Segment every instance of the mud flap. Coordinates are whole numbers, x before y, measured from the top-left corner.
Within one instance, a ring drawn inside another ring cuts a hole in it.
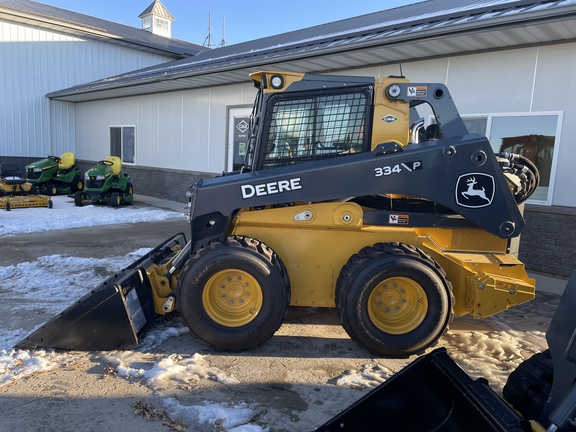
[[[147,328],[155,319],[152,289],[146,271],[149,266],[160,263],[179,249],[183,249],[186,243],[185,235],[180,233],[155,248],[145,256],[132,263],[129,267],[114,275],[18,343],[13,347],[19,349],[52,348],[74,350],[99,351],[131,348],[138,345],[139,339]]]
[[[462,431],[473,432],[505,431],[514,432],[531,431],[531,425],[511,408],[488,385],[483,379],[473,380],[450,358],[444,348],[440,348],[416,360],[329,421],[315,430],[317,432],[335,432],[379,430],[424,432],[429,431],[446,432],[451,431],[458,432]]]

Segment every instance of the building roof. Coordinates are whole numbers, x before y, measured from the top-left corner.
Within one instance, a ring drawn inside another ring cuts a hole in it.
[[[259,69],[274,69],[303,72],[330,72],[357,67],[380,65],[461,54],[562,42],[576,41],[576,0],[537,1],[521,0],[429,0],[422,2],[242,43],[204,51],[194,57],[171,62],[51,93],[50,98],[69,101],[84,101],[246,82],[248,74]]]
[[[154,2],[145,9],[139,16],[140,19],[148,15],[154,15],[172,21],[176,20],[159,0],[154,0]]]
[[[103,39],[110,43],[125,45],[135,49],[139,49],[179,58],[195,55],[206,48],[199,45],[175,39],[163,37],[141,29],[97,18],[29,0],[0,0],[0,19],[53,30],[59,32],[97,39]]]

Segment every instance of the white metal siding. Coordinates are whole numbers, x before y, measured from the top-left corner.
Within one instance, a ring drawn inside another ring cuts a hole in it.
[[[71,104],[49,100],[44,96],[49,92],[172,60],[168,57],[90,39],[84,39],[4,21],[0,21],[0,111],[0,156],[43,156],[47,154],[60,154],[65,151],[75,151],[74,109]]]
[[[218,173],[225,170],[226,151],[227,105],[252,104],[255,93],[253,85],[236,85],[211,89],[193,90],[110,100],[80,103],[76,104],[76,156],[81,159],[100,160],[109,155],[109,126],[136,125],[136,165]]]

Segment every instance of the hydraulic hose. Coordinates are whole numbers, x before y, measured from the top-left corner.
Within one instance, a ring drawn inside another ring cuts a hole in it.
[[[540,175],[538,169],[534,163],[524,156],[517,154],[504,152],[496,154],[499,163],[509,183],[512,193],[518,205],[527,200],[534,192],[540,183]]]

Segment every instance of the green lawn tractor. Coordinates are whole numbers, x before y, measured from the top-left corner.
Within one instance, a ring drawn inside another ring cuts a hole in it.
[[[83,206],[88,201],[99,204],[108,204],[115,208],[123,204],[129,204],[133,202],[133,187],[127,174],[121,174],[122,162],[120,158],[115,156],[110,156],[100,161],[86,172],[85,177],[85,186],[83,191],[76,191],[74,196],[75,206]]]
[[[28,182],[36,186],[38,191],[47,195],[70,194],[83,190],[84,186],[84,182],[82,174],[80,170],[75,168],[75,155],[70,152],[65,152],[61,157],[49,155],[45,158],[34,162],[26,166],[26,178]]]

